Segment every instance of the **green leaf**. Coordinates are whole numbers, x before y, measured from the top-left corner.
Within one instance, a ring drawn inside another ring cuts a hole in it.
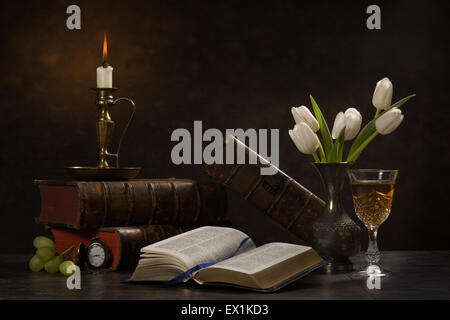
[[[340,153],[342,153],[343,146],[344,142],[345,134],[345,126],[341,131],[332,148],[331,153],[330,151],[328,162],[341,162],[342,160],[339,156]]]
[[[355,162],[363,150],[379,133],[376,131],[364,141],[353,153],[351,156],[350,153],[347,159],[347,162]]]
[[[315,114],[317,120],[319,124],[321,133],[325,148],[325,153],[327,157],[328,157],[331,150],[333,146],[333,144],[330,132],[326,122],[320,109],[313,97],[310,94],[310,99],[312,104],[313,110]]]
[[[375,118],[368,123],[366,125],[360,132],[354,141],[349,151],[347,160],[348,162],[348,159],[359,146],[371,135],[376,131],[375,122]]]
[[[376,131],[375,123],[376,119],[382,115],[386,112],[395,107],[399,108],[405,103],[416,95],[414,94],[413,94],[402,99],[393,104],[389,107],[377,117],[373,119],[368,123],[366,125],[360,132],[354,141],[349,151],[347,159],[347,162],[349,162],[349,159],[354,156],[354,154],[359,147]],[[360,154],[355,154],[357,159],[358,155]]]
[[[416,96],[416,94],[412,94],[400,100],[393,104],[385,110],[381,114],[380,116],[391,109],[395,107],[399,108],[405,103],[412,98]]]

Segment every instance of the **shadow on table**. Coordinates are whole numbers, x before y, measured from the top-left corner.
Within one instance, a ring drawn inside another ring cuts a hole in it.
[[[300,279],[289,284],[273,292],[264,292],[244,287],[221,283],[209,283],[201,285],[192,280],[184,283],[168,285],[165,285],[160,282],[154,281],[143,281],[139,282],[121,281],[121,284],[127,285],[148,286],[158,287],[160,289],[165,288],[170,290],[183,289],[187,289],[198,290],[198,292],[207,291],[216,291],[218,290],[222,292],[249,292],[265,294],[272,294],[295,291],[302,290],[313,289],[330,286],[332,282],[332,286],[344,286],[350,282],[351,280],[347,278],[333,279],[332,276],[325,276],[334,280],[332,281],[326,281],[314,279]]]

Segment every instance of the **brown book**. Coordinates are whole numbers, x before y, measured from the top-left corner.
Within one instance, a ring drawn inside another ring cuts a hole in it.
[[[234,153],[236,157],[237,149],[243,149],[247,160],[247,164],[217,164],[205,165],[204,168],[208,175],[228,188],[242,195],[245,199],[264,212],[275,221],[288,230],[305,241],[307,241],[312,229],[312,225],[319,217],[323,213],[325,204],[322,200],[300,184],[238,140],[234,136],[227,135],[224,141],[224,151],[229,143],[234,144]],[[261,167],[271,167],[275,175],[261,175]],[[257,159],[257,164],[248,164],[249,157],[250,153]]]
[[[220,185],[208,182],[204,183],[186,179],[151,179],[149,180],[113,181],[103,182],[67,181],[35,180],[35,184],[39,187],[41,198],[41,209],[40,216],[36,219],[38,223],[75,229],[96,229],[102,227],[110,227],[161,224],[172,225],[195,225],[218,224],[225,220],[227,202],[225,189]]]
[[[139,259],[140,249],[146,246],[192,229],[194,227],[163,225],[147,225],[149,226],[117,227],[103,228],[96,230],[77,230],[61,228],[49,228],[54,238],[57,252],[62,252],[71,247],[77,248],[81,242],[86,246],[92,238],[96,237],[108,247],[111,258],[106,270],[130,270],[135,268]]]

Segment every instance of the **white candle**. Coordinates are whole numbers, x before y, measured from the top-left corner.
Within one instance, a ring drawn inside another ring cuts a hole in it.
[[[103,57],[102,55],[103,62],[102,66],[99,66],[96,71],[97,71],[97,87],[100,88],[112,88],[112,74],[113,68],[107,64],[107,44],[106,33],[104,37],[103,50]]]
[[[101,66],[100,65],[97,69],[97,87],[100,88],[112,88],[112,74],[113,68],[110,66],[105,67]]]

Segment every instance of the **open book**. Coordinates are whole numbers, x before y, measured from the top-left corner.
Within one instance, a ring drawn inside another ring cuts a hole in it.
[[[207,226],[195,229],[158,242],[142,248],[139,263],[129,281],[159,281],[168,284],[182,282],[192,279],[201,284],[224,284],[262,291],[274,291],[303,276],[326,263],[311,247],[285,243],[275,242],[256,247],[250,238],[245,233],[232,228]]]

